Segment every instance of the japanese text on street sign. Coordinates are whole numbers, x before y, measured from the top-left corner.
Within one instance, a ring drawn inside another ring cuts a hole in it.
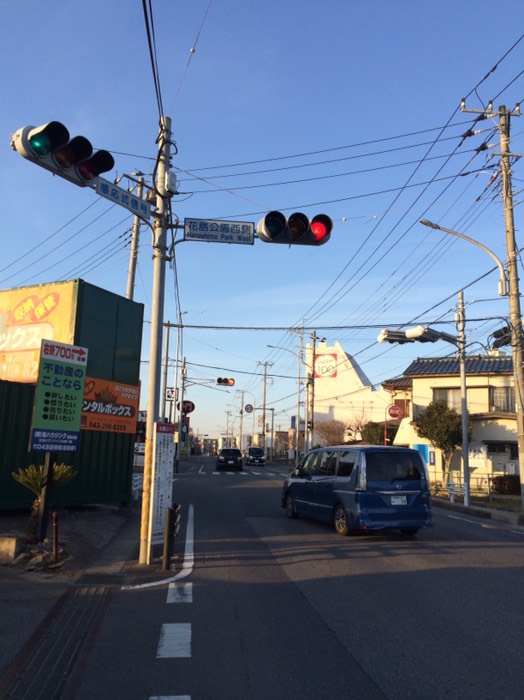
[[[215,220],[191,219],[185,219],[184,224],[184,240],[190,240],[197,241],[252,245],[254,242],[255,224],[250,222],[235,222]]]
[[[173,467],[175,451],[174,435],[175,429],[174,424],[162,423],[155,423],[154,442],[153,440],[154,459],[152,479],[151,506],[149,524],[149,544],[157,544],[162,542],[164,538],[165,515],[166,509],[171,507],[172,503],[173,477]]]
[[[130,192],[98,176],[96,186],[97,194],[111,200],[115,203],[125,207],[142,218],[148,220],[150,217],[150,204],[146,201],[134,195]]]
[[[77,448],[81,417],[88,352],[85,348],[42,339],[38,378],[36,390],[31,441],[31,449],[35,451],[56,452],[74,452]]]

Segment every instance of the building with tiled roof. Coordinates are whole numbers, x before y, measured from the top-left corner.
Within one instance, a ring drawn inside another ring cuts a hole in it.
[[[468,456],[472,487],[486,488],[489,476],[502,473],[518,474],[518,455],[514,381],[512,357],[502,354],[490,356],[471,356],[465,358],[467,408],[473,428],[473,435]],[[392,401],[403,408],[404,416],[394,441],[398,445],[415,446],[426,454],[432,479],[442,480],[442,456],[439,451],[417,435],[416,426],[417,416],[433,401],[442,400],[461,413],[460,365],[457,358],[425,358],[414,360],[400,377],[388,380],[381,385],[392,395]],[[460,480],[460,449],[452,461],[452,469],[458,472],[456,479]]]

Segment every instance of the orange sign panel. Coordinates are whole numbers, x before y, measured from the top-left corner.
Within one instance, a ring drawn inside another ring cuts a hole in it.
[[[135,434],[139,408],[139,399],[140,391],[138,386],[133,386],[111,381],[86,377],[82,410],[81,429],[111,432],[130,433]]]
[[[67,344],[74,344],[74,312],[76,308],[77,286],[75,281],[61,283],[57,283],[0,291],[0,379],[16,382],[33,383],[37,382],[40,351],[42,340],[52,340]]]

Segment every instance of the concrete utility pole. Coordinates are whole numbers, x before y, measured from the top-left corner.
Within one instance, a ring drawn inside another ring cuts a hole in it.
[[[185,415],[183,408],[184,406],[185,384],[187,371],[186,368],[186,359],[184,356],[182,359],[181,377],[180,382],[181,382],[178,402],[179,406],[178,411],[178,436],[176,456],[176,472],[178,472],[181,452],[182,442],[186,440],[183,436],[183,422]]]
[[[516,391],[517,440],[518,446],[520,485],[522,506],[524,510],[524,379],[522,325],[515,235],[511,173],[510,150],[510,119],[512,112],[503,105],[499,107],[500,131],[502,193],[504,208],[506,240],[507,268],[509,287],[509,304],[512,352]],[[516,114],[520,115],[520,108]]]
[[[140,217],[135,216],[132,228],[131,246],[126,293],[126,298],[133,300],[134,295],[134,291],[136,268],[138,253],[140,226],[141,221]],[[144,179],[142,176],[139,180],[137,190],[137,196],[142,199],[144,184]]]
[[[460,372],[461,394],[462,448],[462,456],[464,487],[464,505],[469,508],[470,502],[470,484],[469,461],[469,450],[468,427],[466,372],[465,369],[465,349],[466,345],[465,326],[465,317],[464,294],[462,289],[458,296],[457,329],[459,333],[457,343]]]
[[[309,432],[309,436],[308,444],[312,447],[313,443],[314,429],[314,417],[315,395],[315,361],[316,347],[317,335],[315,330],[311,335],[312,345],[312,358],[311,363],[310,386],[310,411],[309,426],[310,424]]]
[[[243,434],[243,424],[244,402],[244,392],[245,391],[241,390],[241,400],[239,416],[239,444],[239,448],[242,452]]]
[[[266,397],[267,375],[267,366],[273,366],[273,363],[266,361],[264,362],[258,362],[258,366],[263,365],[264,369],[263,380],[263,395],[262,418],[262,447],[265,451],[266,445]]]
[[[164,311],[165,267],[167,256],[167,232],[170,222],[169,192],[166,187],[166,175],[169,171],[171,147],[171,118],[164,116],[160,120],[159,150],[157,176],[154,186],[156,193],[156,201],[155,224],[153,238],[153,276],[151,322],[151,334],[149,360],[149,373],[147,401],[146,437],[144,463],[144,473],[141,518],[139,560],[139,564],[149,564],[151,544],[149,540],[149,522],[150,518],[153,463],[153,444],[155,423],[159,418],[159,404],[161,380],[163,319]]]

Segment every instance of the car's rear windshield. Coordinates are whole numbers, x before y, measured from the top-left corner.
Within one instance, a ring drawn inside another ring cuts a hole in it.
[[[237,449],[223,449],[221,452],[222,455],[229,457],[237,457],[240,455],[240,451]]]
[[[250,455],[258,456],[262,456],[264,453],[263,449],[261,448],[249,448],[248,452],[249,452]]]
[[[396,479],[405,480],[420,480],[423,476],[419,454],[396,452],[390,452],[385,450],[366,453],[366,471],[367,479],[373,481],[391,481]]]

